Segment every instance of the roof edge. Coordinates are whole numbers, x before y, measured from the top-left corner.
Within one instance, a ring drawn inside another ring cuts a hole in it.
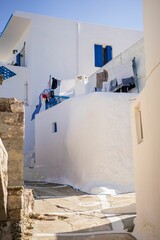
[[[10,22],[12,17],[13,17],[13,15],[12,13],[6,24],[4,27],[4,28],[0,34],[0,38],[2,36],[9,23]]]

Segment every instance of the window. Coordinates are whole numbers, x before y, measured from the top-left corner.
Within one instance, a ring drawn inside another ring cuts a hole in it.
[[[55,123],[52,123],[52,133],[56,133],[57,131],[57,122],[53,122]]]
[[[103,47],[104,46],[100,45],[95,44],[94,46],[95,60],[95,66],[97,67],[101,67],[103,66],[111,60],[112,60],[112,48],[111,46],[107,46]]]
[[[140,144],[143,140],[143,131],[142,118],[141,111],[139,103],[135,108],[135,114],[136,126],[137,140],[138,144]]]

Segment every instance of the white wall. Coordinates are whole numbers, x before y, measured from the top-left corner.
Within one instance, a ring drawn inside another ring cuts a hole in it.
[[[16,75],[3,81],[2,85],[0,85],[0,96],[3,97],[11,97],[16,98],[19,100],[24,101],[26,94],[25,83],[29,81],[28,80],[30,77],[28,69],[25,67],[20,67],[16,66],[6,65],[1,64],[1,66],[3,66],[7,68],[15,73],[16,73]]]
[[[26,43],[31,40],[30,53],[30,58],[31,64],[28,63],[31,68],[31,73],[32,95],[32,104],[36,104],[39,95],[43,90],[44,88],[48,88],[48,82],[50,73],[54,77],[61,80],[66,79],[70,79],[74,78],[77,74],[77,27],[76,23],[72,21],[68,21],[61,19],[54,18],[38,15],[16,12],[18,13],[14,13],[19,16],[26,17],[32,20],[32,25],[30,31],[30,38],[26,40]]]
[[[24,42],[26,42],[25,47],[25,67],[29,67],[31,65],[31,61],[30,57],[31,53],[31,40],[32,42],[31,35],[31,23],[26,29],[21,36],[21,37],[17,43],[12,47],[12,50],[17,50],[17,53],[13,54],[13,52],[12,52],[8,55],[7,62],[11,64],[12,62],[16,63],[16,56],[22,49],[24,45]]]
[[[130,99],[135,95],[131,94],[117,94],[94,93],[81,97],[77,97],[67,100],[60,104],[37,115],[36,120],[36,169],[35,175],[41,179],[45,179],[50,181],[69,184],[76,188],[80,189],[84,191],[91,192],[97,187],[105,187],[110,189],[114,189],[117,193],[122,192],[134,191],[134,189],[131,142],[130,114]],[[57,133],[52,133],[52,123],[57,122]]]
[[[107,45],[111,45],[112,47],[113,58],[123,52],[134,44],[138,41],[143,38],[143,33],[138,31],[129,30],[123,29],[113,28],[105,26],[89,24],[81,23],[80,25],[79,42],[78,46],[79,52],[78,70],[78,74],[84,74],[88,76],[89,76],[99,69],[99,68],[94,66],[94,44]]]
[[[103,26],[98,26],[90,24],[80,23],[72,21],[33,14],[20,12],[14,12],[14,17],[18,16],[19,20],[26,19],[32,20],[31,22],[26,28],[21,37],[13,48],[18,50],[18,53],[22,48],[25,41],[26,43],[26,63],[29,73],[28,77],[29,89],[29,106],[26,111],[26,125],[27,129],[26,134],[26,139],[30,139],[25,147],[28,151],[34,145],[34,124],[30,120],[32,112],[38,103],[39,94],[46,88],[48,88],[48,82],[50,73],[54,77],[61,80],[66,79],[74,79],[77,75],[82,74],[89,75],[98,69],[94,67],[94,43],[105,44],[111,44],[113,48],[113,55],[115,56],[141,38],[143,33],[129,30],[115,29]],[[19,95],[15,95],[19,99],[23,98],[21,97],[22,91],[20,91],[19,85],[12,85],[11,82],[12,88],[12,92],[16,92],[19,91]],[[7,52],[8,60],[10,64],[15,58],[11,52],[9,57]],[[6,89],[5,95],[10,98],[10,93]],[[57,94],[59,90],[58,89],[54,92]],[[20,85],[21,87],[21,81],[19,78]]]
[[[144,40],[142,39],[136,43],[129,48],[124,51],[117,56],[111,61],[93,74],[89,77],[88,92],[93,92],[95,88],[96,84],[96,77],[97,73],[103,72],[103,69],[107,70],[108,74],[109,74],[108,79],[108,80],[112,80],[116,77],[118,81],[119,74],[121,76],[120,71],[121,73],[121,68],[124,75],[123,77],[129,77],[128,72],[132,72],[130,70],[129,62],[132,68],[132,60],[135,56],[136,60],[136,62],[138,77],[139,89],[140,91],[144,88],[146,79],[145,59],[144,46]],[[128,63],[128,69],[124,70],[123,70],[126,64],[126,67]]]
[[[4,66],[14,72],[16,75],[3,81],[2,85],[0,85],[0,96],[3,97],[8,97],[17,98],[17,99],[22,101],[26,104],[25,107],[25,142],[24,153],[26,153],[30,151],[34,148],[35,143],[34,142],[34,121],[31,121],[31,117],[34,110],[35,110],[35,106],[32,106],[31,102],[30,101],[30,94],[29,96],[31,86],[30,85],[30,73],[28,68],[26,67],[13,66],[9,65],[5,65],[1,64],[3,66]],[[28,85],[28,92],[27,89],[26,82]]]
[[[159,108],[160,96],[159,92],[160,86],[160,37],[160,17],[159,13],[160,5],[160,1],[156,0],[152,1],[148,0],[143,0],[144,14],[144,37],[146,61],[146,85],[144,89],[133,105],[132,115],[133,123],[133,149],[134,157],[135,175],[136,189],[137,215],[134,235],[140,240],[156,240],[160,239],[160,231],[159,227],[160,215],[160,210],[159,206],[160,200],[160,176],[159,178],[160,161],[160,106]],[[142,117],[143,141],[138,144],[136,130],[135,107],[139,105]]]
[[[143,37],[143,33],[138,31],[121,29],[112,28],[104,26],[82,23],[61,19],[26,13],[16,12],[14,15],[31,19],[32,23],[31,30],[31,35],[26,42],[31,40],[32,44],[31,46],[31,53],[30,58],[32,62],[31,69],[32,86],[33,96],[33,102],[35,102],[39,94],[47,85],[50,74],[58,79],[72,79],[81,74],[88,76],[94,73],[98,68],[94,66],[94,44],[99,44],[112,45],[114,58],[116,56],[132,45]]]

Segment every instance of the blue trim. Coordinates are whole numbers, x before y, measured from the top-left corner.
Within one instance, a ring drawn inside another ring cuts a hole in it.
[[[95,44],[94,46],[95,60],[95,67],[102,67],[103,65],[103,49],[102,45],[99,45]]]
[[[3,80],[5,80],[12,77],[16,75],[14,72],[3,66],[0,66],[0,75],[3,75]]]
[[[2,32],[1,31],[0,36],[1,38],[8,25],[13,15],[14,14],[12,14],[6,24]]]
[[[21,66],[21,56],[19,52],[16,56],[16,62],[17,66]]]
[[[35,110],[32,115],[31,120],[34,120],[35,119],[35,115],[39,113],[42,105],[41,98],[41,94],[39,97],[39,104],[37,105]]]
[[[56,95],[53,97],[58,97],[64,99],[69,99],[69,97],[67,96],[60,96],[62,95],[58,96],[60,95]]]
[[[46,110],[60,103],[65,99],[69,99],[69,97],[67,96],[61,96],[55,95],[55,96],[51,98],[46,101],[45,102],[45,110]],[[43,93],[49,93],[53,90],[51,89],[45,89],[39,96],[39,103],[36,107],[36,108],[32,114],[31,119],[31,121],[35,119],[35,115],[39,113],[41,109],[42,104],[41,97]]]
[[[137,70],[136,61],[135,56],[132,60],[132,66],[134,74],[136,89],[137,87],[137,92],[139,93],[140,92],[139,87],[138,75]]]
[[[106,63],[107,63],[112,60],[112,47],[110,46],[106,46]]]
[[[49,99],[45,102],[45,107],[46,111],[47,109],[52,107],[62,102],[63,100],[68,99],[70,98],[66,96],[62,96],[54,95],[55,96]]]

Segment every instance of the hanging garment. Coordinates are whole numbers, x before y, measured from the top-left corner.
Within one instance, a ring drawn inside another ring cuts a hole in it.
[[[123,86],[131,86],[129,85],[134,84],[134,77],[132,76],[128,78],[123,78],[122,81]]]
[[[109,91],[112,92],[113,92],[115,88],[116,88],[118,84],[117,79],[114,79],[110,81],[110,87]]]
[[[96,76],[96,88],[101,89],[103,88],[103,82],[107,82],[108,80],[108,72],[105,70],[102,71],[104,72],[97,73]]]
[[[32,115],[31,120],[34,120],[35,119],[35,115],[39,113],[42,105],[41,98],[41,94],[39,97],[39,104],[37,105],[35,110]]]
[[[53,90],[57,88],[57,79],[53,78],[52,79],[52,84],[51,89],[53,89]]]
[[[127,92],[131,90],[131,89],[135,87],[135,81],[133,76],[132,76],[128,78],[123,78],[122,81],[122,86],[123,84],[122,91],[123,92]]]

